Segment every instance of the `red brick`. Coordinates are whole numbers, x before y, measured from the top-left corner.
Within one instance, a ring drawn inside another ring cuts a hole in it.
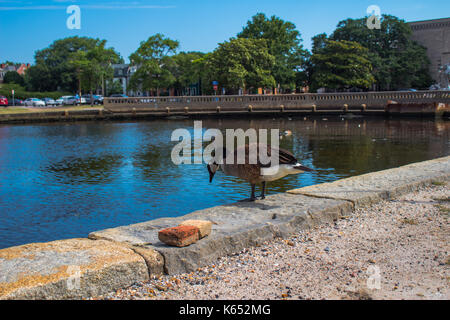
[[[164,243],[171,246],[182,247],[188,246],[198,241],[199,239],[199,235],[200,231],[198,227],[192,226],[179,226],[177,227],[169,228],[159,231],[158,236],[159,240]]]

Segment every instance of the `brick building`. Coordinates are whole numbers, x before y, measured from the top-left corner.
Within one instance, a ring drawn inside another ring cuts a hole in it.
[[[450,63],[450,18],[441,18],[443,19],[426,20],[422,21],[410,22],[408,23],[413,31],[412,39],[416,41],[427,48],[427,54],[431,62],[430,73],[433,79],[443,87],[448,86],[448,76],[443,72],[438,71],[444,66]]]

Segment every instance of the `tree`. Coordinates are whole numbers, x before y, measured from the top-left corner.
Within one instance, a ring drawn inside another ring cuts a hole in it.
[[[324,33],[316,35],[312,39],[312,52],[307,52],[305,59],[304,68],[303,72],[297,73],[297,84],[303,83],[305,85],[311,86],[314,70],[314,66],[312,62],[312,56],[317,53],[321,50],[325,48],[326,45],[327,35]]]
[[[369,29],[366,24],[367,17],[359,19],[349,19],[339,22],[335,31],[329,38],[338,41],[344,40],[357,42],[369,50],[369,57],[373,67],[373,74],[376,80],[379,90],[388,90],[413,87],[422,88],[428,88],[432,81],[429,71],[430,62],[426,54],[426,48],[411,40],[411,36],[412,32],[409,26],[405,21],[390,15],[382,15],[380,29]]]
[[[107,93],[109,96],[113,94],[122,94],[123,92],[123,87],[122,83],[118,80],[112,80],[107,82],[107,87],[106,89]]]
[[[111,66],[116,60],[116,54],[112,48],[107,49],[105,48],[106,40],[103,40],[94,47],[86,51],[80,51],[74,52],[70,59],[70,64],[75,68],[80,85],[79,92],[82,89],[89,92],[91,96],[91,101],[93,101],[92,96],[94,91],[101,85],[103,80],[112,78],[113,70]]]
[[[5,73],[3,81],[6,84],[10,83],[14,83],[20,85],[20,86],[24,86],[25,82],[24,77],[15,71],[9,71]]]
[[[217,80],[221,86],[226,88],[235,93],[239,89],[266,87],[275,87],[275,80],[271,73],[275,63],[275,57],[270,54],[268,49],[266,40],[249,39],[241,38],[235,39],[231,38],[230,41],[219,44],[218,48],[208,56],[207,65],[210,70],[210,76]]]
[[[134,90],[140,89],[144,91],[150,91],[155,90],[158,96],[160,88],[166,88],[171,86],[176,80],[175,76],[171,72],[174,68],[174,61],[171,56],[176,53],[179,43],[178,41],[167,38],[163,35],[159,33],[148,38],[148,40],[141,42],[140,46],[137,51],[130,55],[130,60],[132,64],[138,67],[130,80],[130,88]]]
[[[372,67],[368,56],[369,51],[357,42],[349,41],[334,41],[322,38],[322,41],[316,43],[321,45],[313,49],[312,62],[314,71],[312,75],[312,86],[313,90],[323,87],[338,90],[348,89],[353,87],[367,89],[373,84],[375,80],[371,73]]]
[[[172,74],[176,80],[174,84],[175,89],[179,92],[185,92],[186,88],[194,84],[200,85],[201,79],[203,76],[203,69],[200,61],[206,54],[199,52],[181,52],[173,56],[174,63],[172,66],[172,70],[170,70]]]
[[[87,52],[97,47],[105,46],[106,41],[92,38],[75,36],[54,41],[49,47],[42,50],[37,51],[35,55],[35,65],[31,67],[27,70],[26,77],[27,82],[30,89],[41,91],[49,91],[62,90],[70,92],[76,92],[79,85],[79,77],[77,71],[77,66],[73,63],[74,59],[74,54],[78,52]],[[123,63],[123,60],[118,53],[111,48],[111,52],[114,52],[112,60],[116,63]]]
[[[328,38],[327,37],[326,33],[322,33],[317,35],[312,38],[312,54],[318,53],[318,52],[326,47],[326,42]]]
[[[261,39],[266,39],[269,53],[275,57],[275,63],[272,70],[272,73],[277,83],[282,88],[291,90],[295,88],[297,75],[298,72],[303,72],[303,67],[306,61],[307,51],[303,49],[301,35],[294,24],[283,20],[275,16],[268,19],[264,13],[259,13],[252,17],[252,20],[247,22],[247,26],[243,28],[242,32],[238,34],[238,38]]]

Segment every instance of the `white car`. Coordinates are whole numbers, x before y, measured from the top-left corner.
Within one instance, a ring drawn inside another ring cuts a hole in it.
[[[39,107],[45,107],[45,102],[37,98],[29,98],[24,101],[24,106]]]
[[[55,100],[51,98],[43,98],[45,99],[41,99],[45,102],[46,106],[56,106],[57,104]]]
[[[84,98],[77,98],[74,96],[64,96],[57,100],[63,99],[62,100],[62,104],[65,105],[77,105],[86,103],[86,99]]]

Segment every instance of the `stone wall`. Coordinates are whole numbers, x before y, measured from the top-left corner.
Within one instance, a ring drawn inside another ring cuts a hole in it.
[[[193,111],[212,112],[221,112],[256,111],[260,110],[277,111],[314,110],[320,111],[341,110],[345,109],[352,110],[383,111],[392,100],[398,103],[450,103],[450,91],[425,91],[409,92],[365,92],[305,94],[266,95],[224,96],[197,96],[153,97],[115,98],[104,98],[104,109],[115,113],[126,112],[166,112],[185,111],[189,113]]]

